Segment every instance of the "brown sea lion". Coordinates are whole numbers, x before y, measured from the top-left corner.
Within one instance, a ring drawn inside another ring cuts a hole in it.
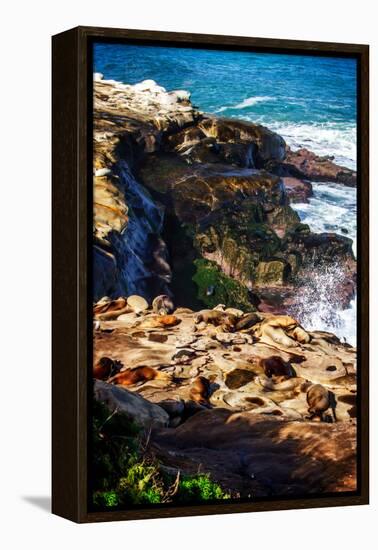
[[[117,319],[118,316],[131,310],[127,303],[127,298],[121,297],[112,300],[106,297],[95,304],[93,308],[93,315],[95,319],[104,320],[112,320]]]
[[[109,358],[110,357],[105,357],[100,358],[98,362],[94,365],[93,370],[93,378],[101,380],[106,380],[110,377],[115,375],[119,372],[122,367],[122,363],[120,361]]]
[[[215,326],[221,326],[224,330],[228,332],[232,332],[235,330],[235,326],[237,319],[234,315],[228,314],[222,311],[216,310],[202,310],[197,314],[196,318],[195,323],[198,324],[203,322],[207,324],[211,324]]]
[[[324,414],[331,407],[333,412],[335,421],[336,421],[335,408],[336,404],[334,394],[320,384],[316,384],[309,387],[307,394],[308,412],[311,419],[315,417],[319,417],[321,421],[327,420]]]
[[[165,295],[159,295],[153,300],[152,305],[153,312],[162,315],[172,314],[174,310],[174,305],[172,300],[169,296]]]
[[[261,359],[260,364],[263,369],[265,374],[268,378],[277,377],[282,377],[286,379],[296,376],[296,372],[290,364],[290,363],[283,360],[282,357],[276,355],[269,357]]]
[[[246,330],[251,328],[258,323],[261,322],[261,317],[259,314],[255,313],[247,313],[242,316],[238,321],[236,325],[236,329],[237,331]]]
[[[154,368],[147,366],[140,366],[133,369],[128,369],[117,374],[108,380],[108,381],[117,385],[130,386],[139,383],[154,380],[156,379],[171,380],[171,376],[169,374],[155,370]]]
[[[191,386],[189,396],[191,400],[195,402],[205,406],[209,406],[209,398],[211,394],[210,383],[208,379],[203,376],[199,376],[194,379]]]

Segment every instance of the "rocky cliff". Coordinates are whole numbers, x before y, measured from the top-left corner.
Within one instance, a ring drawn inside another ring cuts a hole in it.
[[[312,194],[311,181],[331,181],[346,185],[356,184],[356,174],[304,149],[292,152],[279,135],[260,125],[205,115],[194,108],[186,91],[168,92],[151,80],[131,86],[104,80],[97,74],[94,84],[94,302],[94,398],[147,431],[141,461],[153,459],[163,476],[209,474],[228,497],[287,496],[356,490],[356,427],[357,405],[356,350],[328,332],[308,332],[288,313],[301,301],[303,287],[325,270],[338,268],[332,277],[332,295],[339,306],[347,306],[355,290],[355,264],[351,239],[331,233],[315,234],[301,221],[290,203],[307,201]]]
[[[311,194],[311,180],[328,180],[353,185],[357,179],[354,172],[337,166],[328,158],[321,158],[305,150],[292,152],[279,135],[257,124],[208,116],[197,111],[186,91],[168,92],[151,80],[133,86],[102,80],[97,74],[94,84],[94,297],[128,295],[136,293],[150,299],[162,292],[174,296],[181,306],[216,305],[220,300],[230,306],[256,308],[272,311],[286,311],[295,300],[297,286],[312,276],[313,272],[335,263],[340,267],[334,295],[341,305],[347,305],[355,291],[355,263],[350,239],[334,234],[313,234],[290,206],[291,201],[306,200]]]

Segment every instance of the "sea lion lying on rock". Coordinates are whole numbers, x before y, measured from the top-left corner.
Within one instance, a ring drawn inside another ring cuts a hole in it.
[[[152,315],[146,317],[140,321],[136,322],[134,326],[141,329],[168,328],[173,327],[181,323],[181,319],[174,315],[164,315],[156,316]]]
[[[235,328],[237,332],[238,331],[246,330],[251,328],[258,323],[261,322],[261,316],[256,313],[247,313],[242,316],[238,321]]]
[[[308,413],[309,413],[311,421],[314,417],[318,417],[321,421],[325,421],[330,418],[325,416],[326,411],[331,408],[335,422],[337,421],[335,409],[336,407],[336,402],[334,394],[320,384],[311,385],[307,392]]]
[[[172,300],[169,296],[165,295],[159,295],[153,300],[152,305],[153,312],[160,315],[165,315],[173,313],[174,309],[174,305]]]
[[[271,379],[273,378],[275,379],[279,378],[283,379],[287,379],[292,377],[296,377],[296,373],[294,369],[290,364],[290,363],[283,360],[282,357],[276,355],[269,357],[261,359],[260,364],[263,369],[266,376]]]
[[[122,297],[113,300],[107,297],[104,297],[96,303],[93,308],[93,318],[101,320],[112,320],[117,319],[119,315],[133,311],[128,304],[126,298]]]
[[[278,344],[287,348],[299,346],[298,342],[302,344],[310,342],[311,338],[309,334],[302,328],[296,320],[289,316],[285,315],[279,315],[266,318],[257,325],[254,331],[255,335],[259,337],[263,341],[269,343]]]
[[[210,406],[209,402],[209,398],[211,394],[210,383],[208,379],[203,376],[197,376],[194,380],[190,388],[189,396],[191,400],[202,405],[206,406]]]
[[[123,365],[120,361],[111,359],[111,358],[105,356],[100,358],[98,362],[94,365],[93,370],[93,378],[101,380],[106,380],[110,377],[114,376],[115,374],[119,372]]]
[[[171,381],[172,377],[167,373],[158,371],[151,367],[147,366],[140,366],[133,369],[128,369],[117,374],[108,380],[109,382],[117,385],[129,386],[157,379]]]
[[[223,328],[225,332],[232,332],[235,330],[235,326],[237,319],[235,316],[219,310],[201,310],[197,315],[195,320],[195,324],[203,323],[210,324],[214,326],[219,326]]]

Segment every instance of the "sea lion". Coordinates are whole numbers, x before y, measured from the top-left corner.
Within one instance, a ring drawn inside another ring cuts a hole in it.
[[[203,322],[207,324],[211,324],[214,326],[220,326],[227,332],[232,332],[235,330],[235,326],[237,319],[235,316],[226,313],[222,311],[216,310],[202,310],[196,315],[195,323],[198,324]]]
[[[236,325],[236,331],[246,330],[251,328],[258,323],[261,322],[261,316],[256,313],[247,313],[242,316],[238,321]]]
[[[308,412],[310,416],[310,420],[315,417],[319,417],[322,422],[327,418],[323,414],[330,408],[332,408],[335,421],[336,421],[336,417],[335,412],[336,403],[334,399],[332,400],[331,392],[320,384],[314,384],[308,389],[307,394]]]
[[[94,365],[93,370],[93,378],[101,380],[106,380],[110,377],[114,376],[119,372],[122,367],[122,363],[120,361],[111,359],[111,358],[105,356],[100,358],[98,362]]]
[[[299,324],[295,329],[288,333],[295,339],[295,340],[302,344],[307,344],[311,341],[311,337],[309,333],[304,330]]]
[[[153,311],[159,315],[167,315],[173,313],[175,307],[171,298],[165,294],[161,294],[160,296],[156,296],[152,303],[152,307]]]
[[[138,383],[154,380],[154,379],[171,380],[171,376],[167,373],[158,371],[151,367],[147,366],[140,366],[133,369],[128,369],[117,374],[108,380],[109,382],[118,385],[129,386],[134,385]]]
[[[256,325],[254,332],[261,340],[266,342],[280,345],[288,348],[292,347],[296,347],[301,343],[308,343],[312,337],[303,329],[295,319],[287,315],[278,315],[265,318],[260,324]]]
[[[93,315],[94,319],[104,320],[114,320],[118,318],[121,314],[127,313],[131,311],[126,298],[122,297],[113,300],[107,297],[104,297],[94,305],[93,310]]]
[[[172,300],[169,296],[165,295],[159,295],[153,300],[152,305],[153,312],[160,315],[165,315],[173,313],[174,309],[174,305]]]
[[[174,315],[151,315],[135,323],[134,326],[143,329],[168,328],[173,327],[181,323],[181,319]]]
[[[289,362],[284,361],[280,356],[275,355],[270,357],[264,358],[261,359],[260,364],[263,369],[265,374],[268,378],[279,377],[286,379],[296,376],[296,372]]]
[[[210,383],[208,379],[203,376],[199,376],[194,379],[191,386],[189,396],[191,400],[195,402],[205,406],[209,406],[209,398],[211,394]]]

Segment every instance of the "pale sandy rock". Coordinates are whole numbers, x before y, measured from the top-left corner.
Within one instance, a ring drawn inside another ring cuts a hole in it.
[[[127,297],[127,303],[135,313],[140,313],[147,310],[149,306],[148,302],[143,297],[135,295],[134,295]]]

